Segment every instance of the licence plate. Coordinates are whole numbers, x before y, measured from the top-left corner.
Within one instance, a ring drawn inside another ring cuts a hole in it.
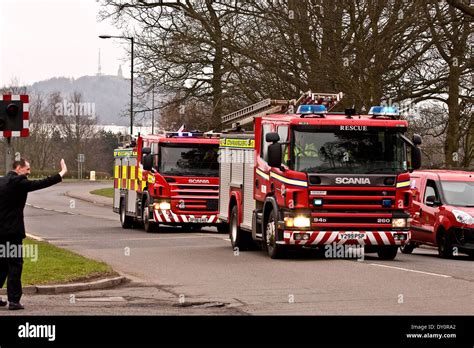
[[[343,233],[339,233],[338,237],[342,240],[358,240],[363,239],[365,238],[365,234],[361,233],[350,232],[347,232]]]
[[[208,221],[207,218],[190,218],[187,220],[191,223],[206,223]]]

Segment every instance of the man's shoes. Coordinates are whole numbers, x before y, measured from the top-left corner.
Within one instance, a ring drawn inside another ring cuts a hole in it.
[[[9,302],[9,310],[23,310],[24,308],[24,307],[21,303]]]
[[[7,302],[2,300],[0,297],[0,307],[5,307],[7,304]]]

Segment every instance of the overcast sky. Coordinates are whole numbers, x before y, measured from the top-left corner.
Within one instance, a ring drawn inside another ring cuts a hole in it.
[[[115,39],[99,39],[98,35],[103,34],[120,35],[120,32],[109,23],[97,22],[99,3],[95,0],[0,0],[0,87],[7,85],[15,78],[22,84],[28,84],[53,77],[77,77],[96,74],[98,69],[98,52],[100,47],[102,73],[116,75],[121,63],[124,77],[129,77],[130,68],[128,55],[125,50],[130,41]]]

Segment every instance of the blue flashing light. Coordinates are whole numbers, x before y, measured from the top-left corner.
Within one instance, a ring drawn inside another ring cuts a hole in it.
[[[400,114],[398,108],[391,106],[372,106],[369,112],[369,115],[380,116],[399,116]]]
[[[297,114],[320,114],[328,112],[325,106],[320,104],[316,105],[312,105],[305,104],[301,105],[300,105],[297,110]]]
[[[392,206],[392,200],[390,199],[383,199],[382,202],[382,206],[388,208]]]
[[[322,206],[323,204],[323,200],[319,198],[315,199],[314,198],[313,204],[316,206]]]

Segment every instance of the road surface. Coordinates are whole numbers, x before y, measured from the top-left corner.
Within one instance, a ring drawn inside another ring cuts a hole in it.
[[[474,314],[474,281],[473,262],[463,255],[452,260],[438,259],[435,249],[417,248],[412,255],[399,254],[395,261],[379,261],[375,254],[361,261],[345,259],[324,259],[310,252],[302,253],[285,260],[271,260],[263,251],[233,252],[227,235],[218,234],[212,227],[192,233],[180,228],[167,228],[157,233],[149,234],[137,229],[126,230],[121,228],[118,215],[112,212],[110,208],[98,206],[64,196],[64,192],[74,190],[90,190],[105,186],[101,184],[63,183],[48,189],[30,194],[25,214],[27,231],[41,237],[54,244],[107,263],[134,281],[126,288],[88,294],[89,297],[109,297],[102,302],[92,300],[84,306],[70,305],[64,295],[57,311],[63,314],[78,314],[103,313],[101,308],[107,308],[106,314],[128,313],[133,314],[187,313],[258,314],[283,315],[291,314],[314,315],[396,315],[400,314],[445,315]],[[53,301],[54,297],[40,297],[36,295],[28,299],[40,313],[41,301]],[[140,293],[141,301],[123,295],[134,292]],[[154,307],[149,303],[160,303]],[[113,304],[104,307],[104,303]]]

